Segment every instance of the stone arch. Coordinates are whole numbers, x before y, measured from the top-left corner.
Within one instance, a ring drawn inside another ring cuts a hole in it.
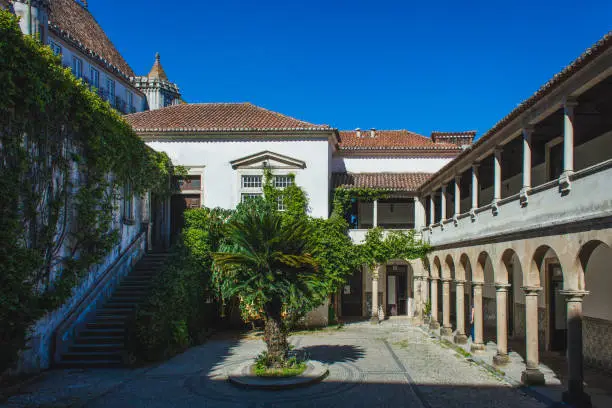
[[[510,284],[507,297],[507,307],[508,337],[525,337],[525,309],[523,297],[523,292],[521,289],[523,278],[522,265],[521,260],[514,248],[507,248],[501,255],[496,271],[499,271],[496,276],[496,283],[505,283]]]
[[[422,276],[429,277],[431,277],[431,263],[428,257],[423,257],[422,260]]]
[[[580,249],[577,256],[577,261],[580,275],[584,277],[585,286],[579,288],[590,292],[583,299],[583,322],[584,358],[586,363],[606,369],[612,368],[612,356],[606,348],[600,345],[612,343],[612,334],[604,328],[612,326],[612,300],[609,295],[612,291],[612,275],[609,270],[609,266],[612,262],[612,248],[605,242],[595,239],[585,243]]]
[[[444,261],[445,267],[444,269],[447,271],[447,275],[444,277],[447,277],[454,280],[456,277],[455,265],[452,257],[450,253],[445,257]]]
[[[433,259],[431,271],[431,275],[432,277],[441,278],[442,276],[442,265],[439,257],[436,254]]]
[[[542,287],[545,283],[544,275],[545,271],[545,267],[544,262],[546,258],[556,258],[561,265],[561,260],[556,250],[549,245],[544,244],[539,246],[538,246],[531,257],[526,273],[524,273],[524,285],[527,286]],[[565,269],[563,264],[561,266],[562,271]]]
[[[488,252],[483,251],[478,255],[474,271],[474,281],[480,282],[484,282],[490,284],[494,283],[494,270],[491,258]]]

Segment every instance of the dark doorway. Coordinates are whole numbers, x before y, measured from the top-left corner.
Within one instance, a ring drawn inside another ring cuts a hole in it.
[[[362,271],[359,267],[348,279],[341,290],[341,304],[342,316],[351,317],[360,317],[363,315],[362,308]]]
[[[556,263],[547,263],[548,287],[549,313],[550,346],[550,351],[556,351],[563,352],[566,348],[566,310],[564,297],[560,292],[563,288],[563,274],[560,264]]]
[[[200,208],[200,195],[195,194],[193,195],[173,195],[171,201],[171,242],[174,242],[176,236],[180,233],[184,226],[184,211],[187,209],[196,208]]]
[[[387,271],[387,280],[386,285],[387,293],[386,300],[387,298],[386,312],[388,316],[407,315],[408,289],[407,291],[407,265],[388,265],[386,269]]]

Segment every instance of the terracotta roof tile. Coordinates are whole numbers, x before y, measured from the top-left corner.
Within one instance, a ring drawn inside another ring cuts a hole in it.
[[[442,142],[440,143],[434,143],[430,138],[405,130],[375,130],[375,137],[371,137],[371,130],[361,130],[361,137],[357,137],[357,131],[339,131],[339,150],[402,150],[406,149],[431,150],[453,150],[460,151],[461,149],[456,144]]]
[[[430,178],[432,174],[428,173],[332,173],[332,182],[333,188],[367,187],[374,188],[387,188],[394,191],[416,191],[424,182]]]
[[[50,4],[49,26],[55,33],[103,64],[112,70],[117,72],[125,77],[134,77],[135,75],[132,69],[119,52],[90,12],[81,5],[73,0],[53,0]]]
[[[326,125],[315,125],[256,106],[250,103],[204,103],[202,104],[183,104],[160,109],[132,114],[125,117],[135,130],[141,132],[164,132],[199,131],[203,132],[234,131],[290,130],[332,130]]]

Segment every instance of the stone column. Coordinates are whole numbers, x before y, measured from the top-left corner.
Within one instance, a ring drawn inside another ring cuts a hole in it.
[[[431,277],[430,302],[431,300],[431,312],[430,329],[437,329],[441,327],[438,321],[438,291],[437,287],[439,278],[437,277]]]
[[[434,224],[435,224],[435,193],[432,192],[429,197],[430,203],[429,226],[430,224],[430,226]]]
[[[569,376],[568,381],[568,390],[564,392],[562,398],[563,402],[575,407],[586,408],[592,407],[590,396],[584,392],[583,358],[582,311],[582,306],[583,298],[590,292],[575,290],[563,290],[559,292],[566,296],[567,306],[567,349],[568,371]]]
[[[474,316],[474,337],[473,341],[471,345],[471,350],[476,352],[484,350],[483,335],[483,297],[482,293],[484,282],[472,282],[473,292]]]
[[[446,185],[442,185],[441,188],[441,219],[440,223],[442,224],[447,218],[446,217]]]
[[[372,276],[372,300],[371,319],[371,323],[376,324],[379,322],[378,307],[378,281],[379,275],[378,266],[375,266],[371,272]]]
[[[522,130],[523,146],[523,168],[522,177],[523,183],[520,193],[520,201],[522,206],[527,205],[528,199],[528,194],[531,188],[532,180],[532,158],[531,147],[533,130],[533,126],[527,126]]]
[[[564,104],[564,125],[563,156],[563,172],[559,180],[560,189],[562,193],[566,193],[570,191],[571,188],[570,177],[574,171],[574,110],[578,103],[573,98],[567,98]]]
[[[471,208],[470,212],[471,216],[473,222],[476,217],[475,211],[479,206],[479,178],[478,171],[479,163],[472,163],[472,187]]]
[[[494,193],[492,203],[492,210],[495,215],[498,213],[498,207],[497,203],[501,200],[502,196],[501,187],[502,180],[501,161],[502,149],[498,147],[494,149]]]
[[[459,176],[455,176],[454,181],[454,219],[456,220],[458,216],[461,212],[460,203],[461,199],[460,190],[460,184],[461,176],[457,175]]]
[[[375,229],[378,225],[378,200],[374,200],[373,203],[373,226]]]
[[[497,341],[497,353],[493,358],[493,363],[496,365],[506,365],[509,361],[507,346],[507,300],[508,288],[512,285],[506,284],[496,283],[496,304],[497,308],[496,313]]]
[[[545,385],[544,374],[539,370],[538,329],[538,295],[542,288],[540,287],[523,287],[525,294],[525,298],[526,314],[525,318],[526,322],[526,368],[522,374],[521,381],[527,385]]]
[[[467,343],[467,337],[465,333],[465,315],[464,296],[465,280],[456,280],[456,323],[457,327],[456,332],[454,339],[454,342],[458,344],[463,344]]]
[[[423,203],[418,197],[414,197],[414,229],[418,232],[420,232],[426,224],[426,219]]]
[[[442,328],[440,334],[443,336],[448,336],[452,335],[452,327],[450,321],[450,285],[451,279],[446,278],[442,279],[443,289],[443,323]]]

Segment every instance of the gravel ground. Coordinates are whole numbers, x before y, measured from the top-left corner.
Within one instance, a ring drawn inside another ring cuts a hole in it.
[[[322,383],[303,388],[281,391],[257,391],[237,388],[226,381],[226,374],[264,349],[263,342],[257,336],[219,335],[202,345],[159,365],[135,370],[126,369],[108,370],[55,370],[47,372],[0,407],[267,407],[459,407],[545,407],[542,403],[516,389],[454,351],[444,347],[421,331],[406,324],[386,322],[378,326],[362,323],[348,325],[341,329],[329,329],[312,332],[300,332],[291,337],[291,343],[311,357],[328,365],[330,374]]]

